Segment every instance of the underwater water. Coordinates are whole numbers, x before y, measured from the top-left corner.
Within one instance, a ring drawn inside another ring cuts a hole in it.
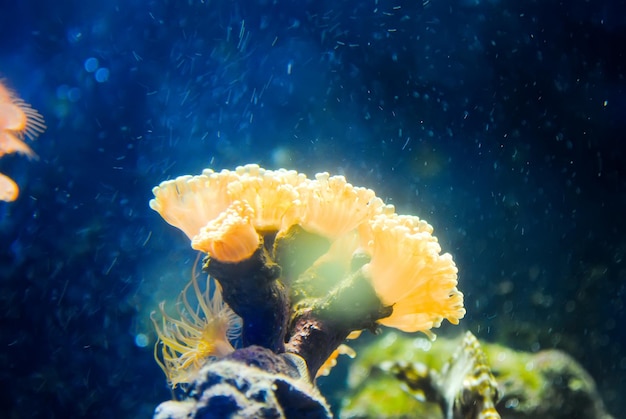
[[[0,4],[0,79],[46,118],[47,131],[30,144],[39,158],[10,155],[0,158],[0,170],[20,185],[20,197],[13,203],[0,202],[0,374],[2,409],[10,417],[149,417],[157,404],[171,397],[165,378],[152,356],[156,335],[149,317],[162,300],[173,301],[188,280],[196,255],[185,236],[148,207],[152,187],[169,178],[253,163],[272,169],[284,167],[312,175],[323,171],[344,175],[354,185],[369,187],[401,213],[417,215],[432,224],[443,249],[455,257],[467,313],[460,326],[439,328],[438,335],[470,330],[479,338],[529,352],[558,347],[574,357],[591,374],[610,413],[618,418],[625,411],[626,365],[626,101],[626,5],[623,1],[389,0],[353,1],[64,1],[26,0]],[[332,400],[336,384],[321,378],[321,388]]]

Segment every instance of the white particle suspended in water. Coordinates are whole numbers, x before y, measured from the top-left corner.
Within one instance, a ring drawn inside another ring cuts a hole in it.
[[[108,68],[102,67],[104,68],[99,68],[95,73],[95,78],[97,82],[102,83],[106,82],[109,78],[110,72]]]
[[[143,348],[149,345],[149,340],[148,338],[145,334],[141,333],[140,333],[135,336],[135,345],[138,347]]]
[[[86,59],[84,63],[84,67],[86,71],[91,73],[95,72],[98,68],[99,67],[99,63],[98,59],[94,57],[89,57],[91,58]]]

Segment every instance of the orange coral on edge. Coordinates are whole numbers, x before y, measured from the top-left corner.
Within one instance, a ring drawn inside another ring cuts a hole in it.
[[[35,154],[29,146],[24,142],[25,136],[33,140],[46,129],[44,119],[39,113],[0,82],[0,157],[6,154],[17,153],[24,154],[30,158],[34,158]],[[6,175],[0,174],[0,200],[11,202],[18,198],[19,193],[19,189],[16,183]]]

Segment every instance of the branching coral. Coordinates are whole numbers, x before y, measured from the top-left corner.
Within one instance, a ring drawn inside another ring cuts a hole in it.
[[[322,173],[311,179],[294,171],[262,169],[257,165],[247,165],[232,171],[214,172],[208,169],[198,176],[187,176],[164,182],[153,190],[155,197],[150,204],[166,221],[185,232],[193,248],[207,253],[202,269],[220,283],[224,300],[242,319],[242,341],[244,346],[258,345],[277,353],[288,352],[304,358],[310,378],[332,363],[333,353],[352,332],[366,329],[375,330],[380,324],[409,332],[422,331],[432,336],[431,328],[439,326],[444,318],[455,324],[464,316],[463,296],[457,289],[457,269],[450,255],[442,251],[430,225],[417,217],[398,215],[369,189],[354,187],[343,177]],[[166,371],[193,364],[195,355],[179,345],[183,339],[204,341],[197,329],[170,319],[159,335],[164,344],[162,354]],[[185,311],[191,311],[184,300]]]

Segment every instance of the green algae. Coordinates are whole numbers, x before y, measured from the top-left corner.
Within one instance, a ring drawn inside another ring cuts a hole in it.
[[[502,418],[520,419],[525,418],[547,419],[586,418],[610,419],[598,394],[593,380],[580,364],[564,352],[556,350],[548,350],[532,353],[517,351],[502,345],[480,342],[486,359],[497,382],[501,397],[496,407]],[[340,414],[340,418],[444,418],[439,405],[422,401],[419,389],[414,390],[384,371],[385,362],[415,363],[437,375],[459,347],[460,339],[439,338],[433,342],[423,337],[415,337],[395,332],[390,332],[361,349],[357,348],[358,356],[349,370],[348,379],[349,391],[344,400]]]

